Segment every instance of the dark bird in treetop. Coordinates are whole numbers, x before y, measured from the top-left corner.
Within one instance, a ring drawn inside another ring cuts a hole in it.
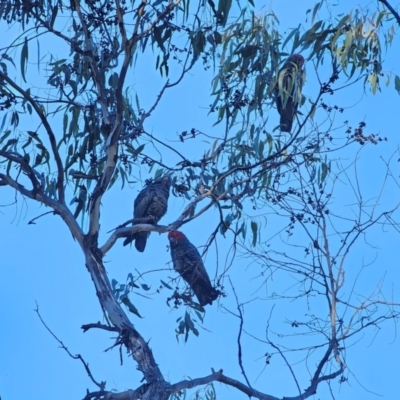
[[[286,61],[279,72],[275,88],[275,96],[277,109],[280,115],[280,130],[286,132],[291,132],[293,122],[298,108],[299,103],[301,103],[302,95],[302,87],[304,83],[305,76],[303,68],[305,60],[303,56],[299,54],[292,54]]]
[[[133,215],[134,219],[148,217],[152,218],[151,223],[156,224],[164,216],[167,211],[168,201],[171,183],[171,176],[167,175],[161,177],[146,185],[138,195],[134,202],[134,210]],[[137,232],[127,237],[123,243],[124,247],[134,241],[135,241],[135,247],[140,252],[144,252],[149,232]]]
[[[178,231],[172,231],[167,235],[170,242],[171,256],[174,268],[189,285],[195,294],[201,306],[209,304],[216,300],[220,292],[213,287],[197,248],[192,244],[182,232]]]

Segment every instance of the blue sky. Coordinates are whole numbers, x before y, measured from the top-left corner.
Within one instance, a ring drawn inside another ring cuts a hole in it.
[[[83,398],[87,388],[96,390],[80,363],[68,357],[42,325],[34,311],[37,302],[43,319],[74,355],[80,353],[88,363],[96,380],[107,380],[107,389],[123,390],[139,386],[141,377],[132,361],[123,351],[124,362],[121,367],[118,349],[104,351],[112,345],[114,335],[107,332],[92,330],[83,334],[80,328],[81,324],[102,321],[102,313],[79,247],[61,220],[50,215],[38,220],[36,225],[27,225],[28,221],[47,210],[2,187],[0,204],[18,203],[0,209],[2,245],[0,296],[2,327],[0,345],[0,395],[3,400],[15,400],[27,397],[38,399],[60,399]],[[131,299],[145,318],[130,317],[137,329],[148,340],[163,374],[171,382],[208,375],[211,368],[224,370],[225,375],[242,380],[237,360],[237,343],[238,321],[223,308],[236,309],[233,293],[207,309],[205,322],[198,338],[191,336],[188,342],[177,342],[174,331],[177,320],[185,310],[172,310],[165,305],[168,289],[163,289],[160,294],[149,300],[134,294]],[[398,116],[400,112],[399,96],[391,86],[374,96],[360,86],[341,92],[334,100],[347,109],[341,118],[351,120],[353,125],[364,119],[367,123],[367,131],[387,136],[389,140],[375,147],[369,146],[359,152],[357,168],[363,198],[373,203],[379,194],[386,171],[384,162],[398,149]],[[339,385],[335,382],[332,389],[336,399],[394,399],[397,395],[400,347],[395,325],[390,321],[377,330],[371,330],[355,339],[345,354],[350,372],[349,382]],[[202,155],[203,148],[193,143],[180,144],[176,134],[193,127],[212,133],[214,119],[207,117],[212,73],[204,74],[199,64],[185,79],[181,85],[168,92],[146,127],[195,159]],[[356,293],[359,299],[372,291],[384,276],[383,289],[389,298],[399,299],[399,260],[397,253],[399,234],[388,226],[375,228],[357,244],[346,265],[346,295],[351,289],[351,284],[364,264],[364,269],[359,279]],[[230,273],[241,301],[262,299],[245,307],[246,331],[262,339],[272,307],[275,303],[272,321],[282,327],[286,318],[303,316],[308,311],[301,305],[276,302],[268,296],[282,284],[273,280],[267,288],[257,292],[259,270],[247,257],[238,256]],[[159,280],[175,276],[168,263],[170,259],[165,235],[152,234],[143,255],[118,243],[107,255],[105,264],[110,277],[124,283],[127,274],[165,268],[160,274],[150,274],[145,278],[153,293],[158,287]],[[278,397],[297,395],[296,386],[281,358],[275,355],[266,368],[264,354],[272,351],[270,347],[244,333],[243,338],[243,360],[251,383],[256,389]],[[133,200],[142,186],[138,183],[122,190],[117,182],[106,195],[102,204],[102,229],[100,244],[107,238],[106,232],[131,217]],[[153,70],[154,60],[150,56],[139,63],[135,74],[128,83],[139,95],[144,109],[151,105],[162,86],[157,74]],[[283,31],[305,22],[305,10],[313,7],[314,2],[288,0],[268,3],[256,2],[256,10],[272,8],[279,18]],[[183,227],[184,232],[197,247],[205,244],[217,216],[211,212]],[[335,193],[338,215],[350,215],[355,200],[348,183],[342,178]],[[219,255],[212,249],[204,260],[210,275],[214,279],[217,262],[222,266],[229,247],[229,238],[219,240]],[[308,386],[308,372],[313,370],[314,364],[305,365],[303,356],[290,355],[301,388]],[[399,187],[390,179],[378,206],[383,209],[391,207],[400,199]],[[183,199],[171,196],[167,214],[161,223],[173,222],[187,203]],[[400,73],[398,65],[399,44],[395,43],[385,58],[385,70]],[[246,399],[245,395],[216,383],[218,399]],[[334,168],[350,165],[358,149],[354,146],[334,160]],[[312,98],[318,92],[311,64],[307,66],[308,78],[303,93]],[[267,229],[279,230],[279,218],[269,214]],[[315,399],[329,399],[329,389],[322,384]],[[42,44],[42,52],[54,50],[54,42]],[[399,176],[397,162],[392,162],[393,174]],[[30,83],[44,78],[29,74]],[[352,2],[347,2],[340,8],[349,10]],[[323,312],[320,304],[314,304],[316,312]],[[336,13],[340,6],[331,5],[332,12]]]

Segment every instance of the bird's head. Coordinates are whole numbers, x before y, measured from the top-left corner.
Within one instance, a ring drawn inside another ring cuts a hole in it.
[[[299,70],[302,68],[305,62],[305,61],[304,57],[300,54],[296,53],[294,53],[287,59],[286,64],[295,64]]]
[[[172,180],[171,175],[167,174],[167,175],[162,176],[156,179],[153,183],[158,183],[164,186],[169,189],[172,183]]]
[[[176,242],[187,239],[186,238],[186,237],[182,232],[178,231],[170,231],[168,234],[168,238],[170,241],[171,242]]]

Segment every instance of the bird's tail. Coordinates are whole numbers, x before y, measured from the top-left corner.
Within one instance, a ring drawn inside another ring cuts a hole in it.
[[[147,232],[139,232],[137,233],[136,233],[134,238],[135,240],[135,245],[136,249],[140,252],[144,252],[146,245],[148,234]]]
[[[197,293],[197,295],[200,305],[203,306],[208,305],[206,304],[212,305],[212,302],[217,299],[220,293],[219,291],[213,288],[211,290],[199,293]]]
[[[285,117],[287,116],[281,116],[280,121],[280,127],[281,131],[286,132],[291,132],[293,123],[293,120],[290,118]]]
[[[126,237],[123,243],[123,246],[127,246],[129,244],[134,240],[135,240],[135,235],[131,235],[127,237]]]

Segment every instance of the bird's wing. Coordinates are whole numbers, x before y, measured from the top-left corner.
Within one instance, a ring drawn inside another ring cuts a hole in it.
[[[210,280],[200,255],[196,247],[187,240],[171,245],[171,256],[174,263],[174,268],[189,285],[194,292],[201,306],[202,305],[210,304],[218,297],[219,292],[212,287]]]
[[[192,243],[188,242],[186,246],[186,249],[182,257],[185,263],[192,266],[192,274],[196,280],[201,280],[210,284],[211,286],[211,282],[201,257],[196,247]]]
[[[281,129],[290,131],[299,103],[301,103],[302,95],[302,87],[304,80],[304,74],[302,70],[298,68],[297,64],[290,62],[285,64],[278,76],[278,80],[275,88],[276,106],[281,118]]]
[[[150,185],[146,187],[139,193],[134,202],[134,218],[141,218],[145,217],[149,215],[149,209],[154,198],[155,194],[155,190],[153,186],[154,185]]]
[[[140,218],[150,216],[150,215],[154,217],[154,223],[157,223],[166,212],[167,210],[169,194],[169,189],[158,183],[155,184],[151,184],[146,187],[141,191],[137,197],[134,202],[134,218]]]

